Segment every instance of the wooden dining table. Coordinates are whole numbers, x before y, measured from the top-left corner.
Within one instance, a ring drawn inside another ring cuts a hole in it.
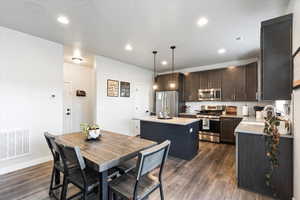
[[[156,142],[132,136],[128,136],[107,131],[101,131],[102,135],[99,140],[91,141],[86,141],[85,135],[81,133],[71,133],[57,136],[56,141],[61,144],[69,146],[76,146],[80,147],[81,153],[84,158],[95,166],[95,168],[99,173],[99,200],[108,200],[108,170],[112,168],[117,166],[123,162],[135,157],[138,153],[140,151],[148,148],[154,146]]]

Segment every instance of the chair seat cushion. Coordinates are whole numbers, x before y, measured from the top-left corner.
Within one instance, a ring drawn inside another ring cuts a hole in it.
[[[133,199],[135,183],[136,183],[136,176],[133,175],[135,174],[130,173],[129,174],[125,174],[116,179],[109,183],[110,187],[114,193],[116,193],[120,195],[124,198],[124,197],[130,200]],[[151,174],[148,174],[141,178],[138,184],[137,191],[137,199],[142,199],[153,191],[158,188],[160,183],[156,177],[151,176]]]
[[[87,181],[87,190],[90,191],[95,188],[98,184],[99,183],[98,180],[99,180],[98,178],[99,176],[97,171],[87,168],[85,169],[85,173]],[[73,184],[82,189],[84,189],[84,181],[81,174],[81,170],[79,169],[74,169],[70,170],[70,173],[68,177],[69,181]]]

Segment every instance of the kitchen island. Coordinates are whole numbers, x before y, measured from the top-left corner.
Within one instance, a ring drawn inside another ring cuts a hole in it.
[[[198,135],[199,127],[199,119],[181,118],[175,117],[171,119],[159,119],[154,116],[145,117],[139,118],[140,122],[140,134],[141,138],[142,138],[158,142],[158,143],[162,142],[166,140],[170,140],[171,142],[170,150],[169,155],[186,160],[190,160],[197,155],[199,147],[199,139]]]
[[[235,131],[236,137],[236,163],[238,187],[242,188],[262,194],[272,196],[273,192],[270,188],[266,186],[265,179],[265,175],[269,168],[269,162],[266,156],[265,149],[265,143],[264,122],[263,120],[257,120],[254,118],[244,118],[240,124],[237,127]],[[293,195],[293,137],[290,135],[281,135],[279,147],[280,154],[279,155],[279,167],[275,168],[273,176],[271,181],[277,192],[279,199],[291,199]]]

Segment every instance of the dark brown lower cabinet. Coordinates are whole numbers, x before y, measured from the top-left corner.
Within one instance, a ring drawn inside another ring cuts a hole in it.
[[[220,138],[221,142],[231,143],[235,143],[235,137],[234,132],[236,127],[238,126],[242,119],[240,118],[234,118],[222,117],[221,120],[221,133]]]

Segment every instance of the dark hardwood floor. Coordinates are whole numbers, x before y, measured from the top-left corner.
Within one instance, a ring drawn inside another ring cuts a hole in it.
[[[198,154],[192,161],[186,161],[174,158],[169,158],[165,167],[163,179],[165,198],[167,200],[270,200],[270,198],[237,188],[235,177],[235,146],[231,145],[207,143],[200,143],[200,149]],[[48,188],[52,166],[52,162],[48,162],[15,172],[0,176],[0,200],[51,200],[48,196]],[[157,191],[150,196],[149,200],[159,200],[159,192]],[[70,193],[74,193],[76,189],[72,186]]]

